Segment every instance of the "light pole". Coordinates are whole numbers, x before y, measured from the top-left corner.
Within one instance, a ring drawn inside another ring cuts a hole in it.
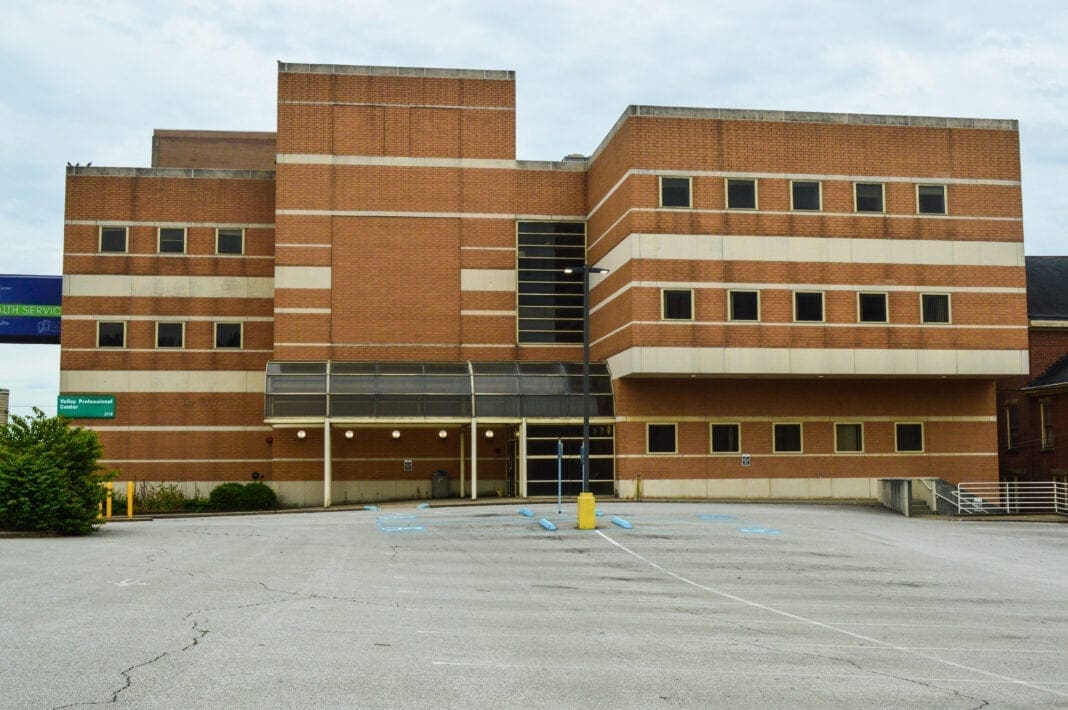
[[[589,309],[590,273],[607,273],[609,269],[584,264],[579,267],[571,267],[564,270],[566,274],[582,273],[583,279],[583,438],[581,453],[582,489],[579,497],[577,515],[579,529],[595,529],[595,499],[589,489],[590,414],[589,353],[590,347]]]

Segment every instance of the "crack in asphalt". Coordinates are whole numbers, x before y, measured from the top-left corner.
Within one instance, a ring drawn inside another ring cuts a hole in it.
[[[122,671],[120,675],[124,678],[125,682],[122,686],[114,691],[110,699],[102,701],[91,701],[77,702],[55,707],[52,710],[63,710],[80,706],[104,705],[117,703],[120,695],[133,686],[133,673],[137,670],[151,665],[171,655],[184,652],[198,645],[203,638],[209,633],[209,629],[199,627],[202,620],[194,620],[192,627],[194,635],[190,643],[178,649],[165,651],[151,659],[131,666]],[[183,619],[188,619],[196,611],[186,615]],[[208,620],[204,619],[204,624]]]

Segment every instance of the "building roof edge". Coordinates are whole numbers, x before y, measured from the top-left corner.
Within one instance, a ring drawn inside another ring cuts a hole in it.
[[[292,73],[379,76],[392,76],[426,78],[443,78],[478,79],[515,81],[515,70],[489,70],[445,68],[357,65],[294,63],[278,61],[278,73]]]

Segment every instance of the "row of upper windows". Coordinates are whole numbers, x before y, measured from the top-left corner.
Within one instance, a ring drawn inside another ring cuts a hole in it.
[[[772,453],[804,453],[804,425],[798,421],[772,424]],[[710,452],[714,454],[741,454],[741,425],[737,423],[713,423],[710,427]],[[652,454],[677,454],[677,425],[673,423],[651,423],[647,425],[646,452]],[[834,423],[835,453],[864,453],[864,424],[857,422]],[[895,453],[922,453],[924,449],[924,426],[922,422],[896,422],[895,427]]]
[[[758,179],[728,178],[725,182],[725,202],[727,209],[754,210],[758,209]],[[660,206],[668,208],[693,208],[692,193],[692,178],[660,176]],[[822,210],[822,182],[805,180],[790,180],[791,210],[817,212]],[[885,213],[885,183],[875,183],[853,182],[854,211],[862,213]],[[947,214],[946,186],[942,184],[916,184],[916,214]]]
[[[98,321],[97,326],[97,348],[126,348],[127,323],[123,321]],[[164,322],[156,322],[156,349],[180,349],[185,347],[185,322]],[[243,322],[215,322],[214,327],[214,348],[219,349],[241,349],[243,345]]]
[[[187,246],[187,229],[183,227],[158,227],[157,232],[157,252],[161,254],[185,254]],[[99,235],[99,253],[128,253],[128,226],[102,226]],[[215,253],[222,255],[243,255],[244,239],[244,230],[239,228],[217,228],[215,238]]]
[[[663,320],[694,321],[693,289],[661,289],[661,316]],[[755,290],[729,290],[727,301],[727,319],[731,321],[760,321],[760,292]],[[857,296],[857,323],[889,323],[888,294],[884,292],[859,292]],[[824,293],[817,291],[794,291],[793,296],[793,321],[798,322],[825,322]],[[951,312],[950,295],[945,293],[920,293],[920,322],[927,324],[947,324],[951,322]]]

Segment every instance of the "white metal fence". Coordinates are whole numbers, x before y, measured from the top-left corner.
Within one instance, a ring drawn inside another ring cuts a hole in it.
[[[1068,483],[1054,481],[1048,482],[1021,482],[1004,481],[1000,482],[966,482],[958,484],[957,491],[958,514],[1003,514],[1056,513],[1068,515]]]

